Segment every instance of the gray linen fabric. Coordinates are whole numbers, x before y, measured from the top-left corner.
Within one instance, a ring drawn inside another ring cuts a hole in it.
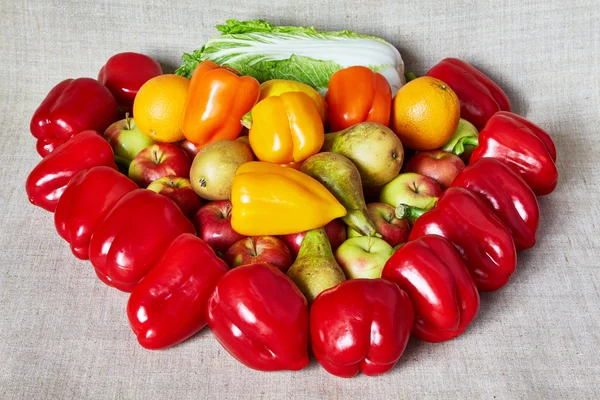
[[[405,398],[596,399],[600,372],[599,186],[600,118],[600,8],[596,0],[556,1],[472,1],[456,3],[432,0],[404,2],[296,0],[265,1],[249,0],[193,1],[125,0],[37,1],[0,0],[0,181],[4,187],[0,192],[0,399],[210,399],[214,398],[275,399],[390,399]],[[48,90],[63,78],[96,75],[106,58],[119,51],[139,51],[158,58],[169,71],[178,66],[181,52],[196,49],[215,32],[214,25],[231,18],[266,18],[275,23],[310,25],[325,29],[349,29],[383,37],[399,47],[408,69],[420,74],[447,55],[463,58],[485,71],[507,90],[516,111],[549,130],[557,145],[560,182],[554,194],[540,199],[541,221],[537,247],[519,254],[518,270],[504,289],[483,296],[480,314],[464,335],[446,344],[426,344],[413,340],[394,371],[378,378],[340,379],[329,375],[315,362],[301,372],[263,373],[246,369],[227,354],[207,330],[169,351],[149,352],[137,345],[124,313],[127,296],[98,282],[89,263],[76,260],[54,230],[52,215],[28,204],[23,182],[39,159],[27,129],[31,115]]]

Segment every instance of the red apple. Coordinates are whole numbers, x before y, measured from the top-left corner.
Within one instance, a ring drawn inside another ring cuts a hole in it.
[[[190,180],[187,178],[171,176],[167,176],[154,181],[146,188],[168,197],[174,201],[184,214],[191,219],[202,205],[202,200],[195,192],[192,187]]]
[[[128,176],[141,187],[146,187],[152,182],[163,177],[168,176],[189,177],[191,162],[189,158],[182,148],[176,145],[168,143],[156,143],[141,150],[133,159],[129,167]]]
[[[234,231],[231,225],[231,202],[228,200],[221,200],[208,203],[200,208],[195,215],[192,221],[195,225],[198,236],[206,242],[218,253],[222,255],[235,243],[240,240],[246,237]]]
[[[272,265],[285,273],[293,263],[292,255],[286,244],[281,240],[273,236],[256,236],[254,237],[248,237],[238,241],[231,246],[225,254],[224,259],[228,265],[232,268],[243,265],[266,262]]]
[[[418,153],[409,160],[405,167],[405,172],[412,172],[427,176],[437,181],[443,191],[447,189],[456,176],[465,168],[465,164],[461,158],[453,154],[439,150],[433,150]]]
[[[382,270],[388,260],[392,255],[394,251],[392,247],[382,239],[374,237],[361,236],[347,239],[335,252],[335,257],[348,279],[364,278],[373,279],[380,278]]]
[[[434,180],[426,176],[414,173],[402,173],[384,186],[380,193],[380,202],[395,207],[401,204],[424,209],[430,209],[434,207],[442,191],[438,183]]]
[[[335,219],[324,226],[324,228],[328,237],[333,251],[335,251],[346,239],[346,231],[344,223],[339,220]],[[298,253],[306,232],[297,233],[279,236],[279,238],[285,242],[295,257],[296,257]]]
[[[377,231],[385,241],[393,247],[407,242],[410,231],[410,225],[408,221],[396,218],[394,207],[383,203],[372,203],[367,205],[367,209],[372,220],[375,225]],[[356,237],[363,236],[349,227],[347,227],[347,237]]]
[[[199,151],[195,144],[187,140],[184,140],[177,143],[186,153],[190,159],[191,160],[193,160],[196,155]]]

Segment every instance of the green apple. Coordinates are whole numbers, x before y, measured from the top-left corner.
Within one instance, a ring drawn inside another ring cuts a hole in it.
[[[380,193],[380,202],[387,204],[395,208],[399,205],[402,204],[427,210],[433,208],[442,192],[438,183],[433,179],[429,177],[415,173],[402,173],[395,178],[383,187]]]
[[[127,168],[131,162],[140,151],[149,146],[155,143],[151,138],[141,132],[135,123],[134,119],[129,117],[116,122],[109,126],[104,133],[103,137],[106,139],[113,149],[115,156],[115,161],[119,164]]]
[[[392,255],[394,251],[392,247],[382,239],[374,237],[361,236],[347,239],[335,252],[335,257],[348,279],[365,278],[373,279],[381,277],[381,272],[387,261]]]

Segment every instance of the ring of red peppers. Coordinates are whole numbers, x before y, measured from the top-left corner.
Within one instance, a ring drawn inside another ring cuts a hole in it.
[[[493,81],[471,65],[456,59],[445,59],[427,73],[447,82],[459,96],[462,116],[481,130],[479,137],[462,138],[453,151],[459,155],[465,144],[477,145],[468,164],[439,199],[436,207],[429,212],[401,205],[395,210],[398,218],[416,218],[408,243],[399,248],[386,264],[379,279],[353,279],[320,293],[309,310],[305,297],[285,274],[267,264],[247,265],[230,270],[207,243],[195,236],[195,227],[168,198],[141,188],[116,170],[110,145],[98,134],[117,118],[119,110],[112,93],[121,93],[120,106],[130,106],[131,98],[122,97],[136,91],[143,82],[111,79],[111,91],[94,79],[84,78],[63,81],[53,88],[32,117],[31,132],[37,140],[36,150],[44,157],[27,178],[26,188],[31,203],[53,212],[57,233],[68,242],[76,258],[90,259],[99,278],[106,284],[130,293],[126,314],[139,343],[147,349],[166,349],[191,337],[207,325],[227,351],[246,366],[263,371],[303,369],[309,362],[309,346],[320,364],[331,374],[343,377],[380,374],[392,369],[403,353],[411,334],[427,342],[447,341],[461,334],[475,318],[479,308],[479,291],[497,290],[506,284],[516,267],[516,251],[533,247],[540,218],[536,196],[552,192],[557,183],[556,151],[550,136],[539,127],[511,112],[507,96]],[[116,59],[99,74],[104,81],[110,78]],[[161,73],[158,63],[147,77]]]

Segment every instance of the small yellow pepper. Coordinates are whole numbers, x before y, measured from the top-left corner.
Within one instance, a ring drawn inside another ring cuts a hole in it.
[[[297,170],[270,163],[260,162],[248,162],[239,167],[233,180],[231,197],[232,205],[232,227],[238,233],[249,236],[289,234],[322,227],[332,220],[346,215],[346,210],[330,192],[319,182],[313,178]]]
[[[289,92],[302,92],[308,95],[312,99],[316,106],[324,124],[326,122],[327,110],[327,105],[324,99],[315,89],[310,86],[300,82],[290,80],[274,79],[275,80],[264,81],[260,86],[260,94],[259,101],[263,100],[268,97],[275,96],[279,96],[284,93]]]
[[[287,92],[277,96],[270,96],[259,102],[252,110],[252,117],[253,121],[249,133],[250,144],[254,153],[259,160],[278,164],[285,164],[302,161],[320,151],[324,141],[324,127],[317,108],[311,97],[302,92]]]

